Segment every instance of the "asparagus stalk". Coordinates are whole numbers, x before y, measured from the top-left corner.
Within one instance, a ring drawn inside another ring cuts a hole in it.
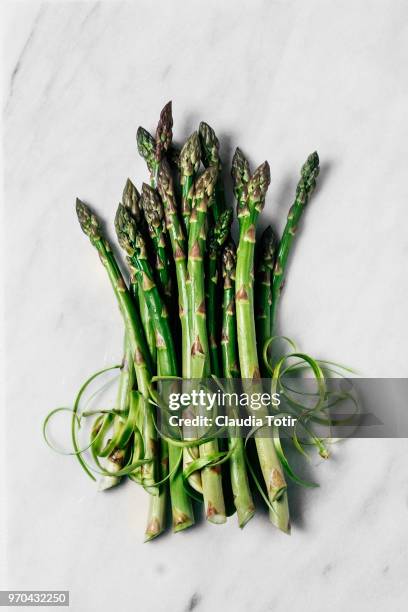
[[[274,329],[277,308],[283,284],[285,270],[289,253],[300,219],[305,208],[316,185],[316,180],[319,173],[319,159],[317,151],[309,155],[301,170],[301,177],[297,186],[295,199],[287,217],[287,221],[279,246],[273,273],[272,294],[271,328]]]
[[[205,168],[212,166],[216,166],[218,171],[214,194],[214,199],[212,207],[212,213],[215,221],[217,222],[220,216],[225,209],[226,203],[221,171],[222,171],[222,166],[219,151],[219,141],[213,129],[206,122],[201,122],[199,128],[199,132],[201,147],[203,164]]]
[[[267,373],[263,360],[263,350],[265,343],[271,336],[271,306],[272,302],[271,293],[272,275],[275,262],[277,247],[277,239],[272,227],[268,226],[262,235],[257,255],[257,259],[255,271],[255,295],[256,329],[258,349],[258,358],[260,362],[262,375],[266,377]]]
[[[237,255],[236,278],[236,303],[237,325],[239,356],[241,374],[244,379],[255,381],[251,388],[256,388],[256,381],[260,376],[257,348],[253,300],[253,268],[256,225],[259,214],[264,206],[266,193],[270,180],[270,172],[268,163],[264,162],[251,177],[249,181],[241,186],[237,182],[233,188],[239,196],[237,203],[237,212],[240,223],[240,237]],[[255,440],[260,465],[266,486],[268,497],[271,504],[282,496],[286,489],[286,484],[281,466],[272,439],[256,435]],[[271,510],[270,515],[271,521],[275,522],[272,516],[274,514]],[[282,529],[288,531],[288,522]],[[242,178],[243,174],[238,172],[238,179]],[[233,177],[235,170],[240,167],[236,162]]]
[[[156,364],[156,345],[154,331],[150,318],[149,310],[145,300],[143,292],[140,288],[136,278],[132,273],[130,279],[132,294],[139,305],[139,310],[144,333],[145,333],[148,348],[152,363]]]
[[[208,377],[211,373],[209,349],[206,321],[205,288],[204,279],[204,258],[206,243],[207,208],[213,192],[217,175],[217,168],[210,167],[195,181],[193,205],[190,218],[188,266],[191,325],[191,378],[198,380]],[[206,516],[209,521],[215,523],[222,523],[226,521],[225,506],[222,488],[221,471],[220,466],[204,467],[201,474],[205,511]],[[218,440],[214,440],[200,445],[200,457],[205,458],[218,452]]]
[[[167,487],[166,482],[160,486],[160,490],[158,495],[150,495],[147,526],[145,532],[145,542],[152,540],[161,534],[165,529],[166,523]],[[159,477],[161,481],[168,475],[169,465],[169,451],[167,442],[160,438],[160,462]]]
[[[156,339],[157,356],[159,373],[163,376],[177,376],[177,363],[173,339],[165,305],[156,286],[151,268],[147,258],[146,247],[142,234],[138,230],[136,222],[124,207],[119,205],[115,220],[115,226],[120,244],[127,254],[129,264],[133,268],[146,299],[155,333]],[[179,531],[192,525],[194,521],[190,499],[184,489],[181,470],[179,468],[170,481],[173,522],[174,531]],[[177,447],[170,444],[169,451],[170,471],[175,470],[180,453]]]
[[[240,375],[238,355],[236,324],[235,289],[236,255],[236,250],[235,245],[232,240],[225,246],[223,253],[222,269],[223,279],[222,331],[221,338],[222,362],[224,378],[236,378]]]
[[[191,324],[191,333],[190,337],[191,347],[190,351],[192,364],[190,377],[200,379],[211,374],[209,349],[206,322],[205,286],[204,281],[204,259],[207,234],[207,212],[208,204],[213,192],[216,178],[217,170],[211,166],[197,180],[194,186],[194,196],[192,212],[190,219],[190,225],[188,247],[188,266]]]
[[[223,282],[222,338],[221,342],[222,350],[223,376],[227,379],[239,377],[238,355],[235,306],[235,268],[236,262],[235,245],[231,241],[225,248],[223,254]],[[243,528],[256,512],[249,485],[245,460],[245,450],[242,438],[230,436],[228,442],[229,448],[232,453],[230,459],[230,476],[235,508],[236,507],[239,527]]]
[[[193,198],[193,186],[200,164],[200,154],[201,154],[199,137],[197,132],[194,132],[187,140],[181,151],[179,160],[180,174],[180,182],[182,187],[181,202],[181,210],[184,223],[184,228],[187,235],[189,230],[189,219],[191,214],[191,210]]]
[[[221,305],[220,301],[219,284],[220,259],[223,246],[229,235],[232,221],[232,209],[227,209],[219,216],[215,225],[210,228],[208,239],[208,256],[206,270],[206,286],[207,324],[210,350],[211,368],[211,372],[217,376],[222,376],[222,369],[220,361],[219,348],[219,314]]]
[[[138,387],[145,400],[146,419],[149,423],[152,419],[151,410],[147,401],[150,395],[150,380],[152,368],[151,362],[139,315],[119,268],[108,241],[103,237],[98,219],[84,203],[77,199],[76,208],[79,222],[82,229],[98,252],[102,263],[106,270],[115,293],[124,321],[127,337],[131,350]],[[151,428],[153,437],[147,441],[147,455],[151,462],[143,465],[142,472],[145,486],[148,492],[156,494],[157,490],[155,486],[157,471],[157,458],[155,454],[155,435],[154,424]]]

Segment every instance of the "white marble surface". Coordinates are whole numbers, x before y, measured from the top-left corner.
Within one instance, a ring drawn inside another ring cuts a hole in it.
[[[406,610],[408,513],[407,440],[350,441],[337,448],[330,462],[314,461],[310,469],[321,484],[320,490],[292,492],[293,535],[289,538],[271,528],[262,512],[240,533],[233,519],[222,529],[205,524],[178,536],[166,535],[150,545],[142,544],[146,507],[146,495],[130,483],[107,495],[98,494],[72,460],[52,454],[43,444],[40,427],[44,414],[55,405],[69,403],[78,384],[95,364],[110,364],[121,356],[120,320],[102,269],[77,224],[73,204],[77,195],[92,203],[110,222],[127,175],[139,183],[147,176],[134,144],[137,125],[153,128],[161,105],[173,98],[176,138],[181,142],[203,118],[214,126],[222,138],[225,159],[239,143],[255,164],[269,158],[273,179],[265,215],[281,229],[301,164],[311,149],[319,150],[323,169],[320,187],[303,223],[282,304],[280,327],[310,353],[351,364],[367,376],[406,376],[408,216],[408,85],[406,63],[408,48],[408,6],[405,0],[224,1],[145,2],[14,4],[2,8],[6,18],[4,72],[5,194],[7,400],[6,404],[8,544],[7,588],[70,589],[72,610],[210,611],[215,609],[262,612],[305,608],[314,612]]]

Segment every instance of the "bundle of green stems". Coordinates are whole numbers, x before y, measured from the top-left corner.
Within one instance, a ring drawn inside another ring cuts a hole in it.
[[[118,242],[123,251],[127,269],[120,265],[95,213],[87,204],[77,199],[76,207],[79,223],[95,248],[110,280],[124,323],[124,345],[115,408],[98,415],[92,429],[91,450],[100,472],[99,489],[109,490],[126,477],[143,487],[150,498],[145,538],[150,541],[165,530],[170,507],[173,530],[177,532],[193,526],[201,501],[206,519],[211,523],[224,523],[235,509],[239,526],[243,528],[255,513],[254,492],[259,485],[268,504],[270,521],[285,533],[291,532],[286,480],[273,437],[255,434],[249,441],[231,429],[222,437],[198,430],[176,437],[164,434],[158,425],[160,409],[166,411],[161,393],[166,379],[188,385],[190,381],[222,380],[226,386],[239,381],[254,393],[262,387],[261,377],[270,376],[262,355],[265,345],[275,333],[275,319],[290,249],[302,214],[314,188],[319,168],[317,152],[310,155],[305,162],[282,236],[279,240],[270,226],[257,238],[258,219],[264,207],[270,180],[270,167],[265,161],[252,171],[244,154],[237,147],[232,162],[232,183],[239,229],[234,241],[232,230],[233,208],[224,188],[224,169],[216,133],[203,121],[181,148],[174,146],[172,108],[169,102],[161,112],[155,135],[140,127],[137,132],[137,146],[148,167],[147,179],[138,190],[131,180],[127,179],[114,221]],[[256,484],[251,474],[259,474]]]

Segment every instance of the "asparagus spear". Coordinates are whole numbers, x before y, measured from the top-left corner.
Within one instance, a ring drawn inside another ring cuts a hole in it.
[[[257,254],[257,259],[255,271],[255,297],[256,303],[255,307],[256,317],[256,329],[258,349],[258,358],[261,364],[261,371],[264,376],[268,376],[263,363],[263,350],[265,343],[271,336],[271,294],[272,274],[276,256],[277,246],[277,239],[272,227],[268,226],[265,230],[262,236]]]
[[[229,235],[232,221],[232,209],[226,209],[219,217],[215,225],[210,228],[208,239],[208,256],[206,270],[206,284],[207,324],[210,349],[211,367],[211,372],[217,376],[221,376],[221,369],[219,350],[219,316],[220,306],[219,281],[220,259],[223,246]]]
[[[213,129],[206,122],[200,122],[199,131],[202,155],[202,160],[205,167],[216,166],[218,171],[217,179],[214,192],[214,199],[212,207],[212,213],[215,221],[217,222],[221,214],[225,209],[226,203],[221,171],[222,171],[222,166],[219,151],[219,141]]]
[[[236,263],[235,244],[231,241],[225,248],[223,254],[223,275],[224,281],[223,285],[222,336],[221,344],[222,348],[223,375],[226,379],[239,377],[239,368],[238,364],[235,304],[235,267]],[[245,461],[245,451],[243,439],[230,436],[228,442],[229,448],[232,452],[230,459],[230,475],[235,507],[237,511],[238,523],[242,529],[255,513],[255,509],[249,485]]]
[[[253,269],[256,223],[259,215],[264,206],[266,193],[270,180],[270,172],[268,163],[264,162],[254,173],[248,182],[240,186],[239,181],[243,176],[242,172],[237,172],[238,180],[234,186],[234,191],[238,194],[237,211],[240,223],[240,237],[237,255],[236,278],[236,304],[237,326],[239,355],[241,374],[244,379],[254,380],[252,388],[257,388],[256,381],[260,376],[257,352],[253,299]],[[281,498],[286,489],[286,484],[281,466],[272,439],[261,437],[257,434],[255,441],[260,465],[265,482],[270,503]],[[278,521],[281,529],[288,531],[288,522],[284,516],[285,521]],[[276,524],[273,516],[274,512],[270,511],[270,520]]]
[[[206,321],[204,270],[204,258],[206,243],[207,206],[212,196],[217,174],[217,168],[210,167],[195,181],[193,204],[190,221],[188,252],[188,274],[190,282],[189,286],[191,326],[191,378],[199,380],[208,377],[211,373],[209,349]],[[201,474],[205,511],[206,516],[209,521],[215,523],[222,523],[226,521],[225,506],[222,488],[221,471],[220,466],[204,467]],[[205,458],[219,451],[217,439],[200,445],[200,457]]]
[[[273,273],[272,287],[271,334],[273,336],[275,323],[277,308],[282,287],[285,269],[291,245],[299,222],[304,209],[315,187],[317,178],[319,171],[319,158],[317,152],[313,152],[307,159],[301,170],[301,177],[297,187],[295,200],[289,212],[287,222],[280,242]],[[271,520],[280,528],[289,533],[290,530],[287,492],[285,491],[284,495],[273,504],[275,512],[270,514]]]
[[[301,177],[298,183],[294,202],[289,212],[286,225],[279,246],[273,273],[272,294],[271,328],[274,329],[277,308],[283,284],[285,270],[289,253],[300,219],[305,208],[316,185],[316,180],[319,173],[319,158],[317,152],[313,152],[308,157],[301,170]]]
[[[182,370],[182,376],[187,379],[191,378],[190,339],[190,329],[189,302],[187,276],[186,240],[181,221],[178,216],[174,190],[174,185],[169,165],[166,160],[162,160],[159,168],[158,179],[158,188],[163,204],[167,231],[170,239],[175,266],[178,291],[179,309],[179,316],[181,324]],[[183,455],[183,461],[185,468],[194,459],[198,457],[198,450],[195,446],[190,449],[185,449]],[[202,492],[201,477],[199,472],[194,472],[189,478],[190,485],[198,492]]]
[[[145,242],[142,235],[138,230],[136,222],[124,207],[119,205],[115,220],[115,226],[120,244],[127,254],[129,263],[134,270],[146,299],[155,333],[159,374],[163,376],[177,376],[177,363],[173,339],[165,305],[155,284],[153,274],[147,258]],[[181,470],[177,469],[170,482],[173,522],[174,531],[179,531],[192,525],[194,521],[190,499],[184,489]],[[180,453],[177,447],[170,444],[169,453],[170,471],[176,468]]]
[[[180,181],[182,188],[182,196],[181,210],[184,222],[184,228],[187,235],[189,230],[189,220],[191,211],[193,196],[193,186],[200,164],[200,154],[201,154],[199,138],[197,132],[194,132],[187,140],[181,151],[179,160],[180,174]]]
[[[139,315],[119,268],[108,241],[103,237],[98,219],[84,203],[77,199],[76,208],[79,222],[82,229],[98,252],[102,263],[106,270],[110,280],[123,317],[128,341],[130,345],[138,387],[142,395],[145,399],[144,406],[146,413],[146,420],[150,422],[152,418],[150,406],[147,402],[150,395],[150,380],[152,368],[151,362]],[[142,471],[144,481],[147,491],[156,494],[158,490],[155,486],[157,471],[157,458],[155,454],[155,434],[147,445],[148,457],[152,462],[144,464]]]

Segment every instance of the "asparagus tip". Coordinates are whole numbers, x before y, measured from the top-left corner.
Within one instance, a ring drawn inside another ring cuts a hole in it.
[[[156,146],[155,150],[156,158],[159,161],[167,151],[169,149],[172,139],[172,128],[173,124],[172,109],[172,101],[170,100],[162,109],[156,131]]]
[[[298,194],[303,193],[305,203],[306,202],[314,189],[316,185],[316,180],[320,170],[319,165],[319,157],[317,151],[315,151],[309,155],[306,161],[303,165],[301,169],[301,177],[298,184],[297,190]]]
[[[82,231],[93,241],[98,240],[101,236],[100,225],[98,220],[96,216],[86,204],[78,198],[76,200],[76,209],[78,220],[80,224]]]
[[[140,195],[137,189],[131,180],[128,178],[125,185],[122,196],[122,202],[125,207],[132,215],[136,221],[140,221],[141,213],[139,205]]]
[[[220,163],[219,156],[219,142],[217,137],[213,129],[206,122],[201,122],[199,126],[199,135],[201,143],[202,156],[202,160],[205,167],[209,167],[211,165],[216,165]]]
[[[201,154],[201,147],[198,132],[194,131],[189,137],[183,146],[180,153],[179,162],[181,172],[183,176],[191,176],[197,172],[199,167]]]
[[[159,227],[164,218],[164,210],[158,192],[146,183],[143,183],[142,188],[142,194],[140,200],[140,204],[144,212],[145,218],[149,226]]]
[[[149,170],[152,172],[154,168],[155,160],[155,151],[156,145],[154,137],[144,128],[141,126],[139,126],[136,136],[138,151],[141,156],[145,160]]]
[[[266,194],[268,188],[270,183],[270,169],[269,164],[266,160],[257,168],[251,177],[248,184],[248,193],[250,201],[255,205],[260,203],[263,204]]]
[[[129,211],[123,204],[119,203],[115,217],[114,224],[120,246],[125,250],[128,255],[133,255],[135,250],[136,230],[136,223]]]
[[[221,249],[228,237],[230,233],[231,226],[233,218],[233,212],[231,208],[226,208],[220,215],[215,225],[210,230],[209,235],[208,246],[210,254],[215,256],[219,253]]]
[[[250,178],[250,170],[249,163],[247,159],[239,147],[237,147],[234,154],[232,162],[231,173],[233,181],[233,186],[235,195],[238,200],[238,195],[239,191],[243,189],[248,182]]]

